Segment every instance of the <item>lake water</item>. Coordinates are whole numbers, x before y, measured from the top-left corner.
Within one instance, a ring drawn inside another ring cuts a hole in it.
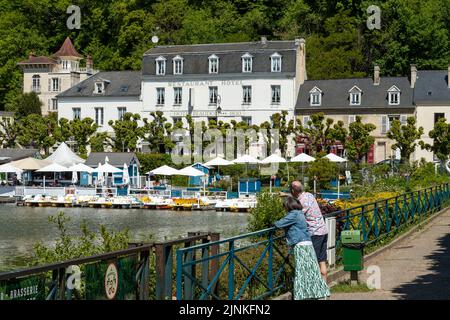
[[[246,232],[248,213],[238,213],[207,211],[176,211],[154,210],[132,209],[128,210],[122,209],[65,208],[19,207],[12,205],[0,205],[0,271],[5,271],[23,267],[33,252],[34,244],[40,241],[48,246],[53,244],[58,235],[58,230],[55,224],[48,221],[48,217],[62,211],[71,219],[66,226],[70,235],[80,235],[80,223],[85,219],[90,230],[98,231],[101,224],[105,225],[108,230],[122,230],[128,227],[132,240],[141,241],[152,235],[155,241],[175,239],[181,236],[187,236],[188,232],[204,231],[219,232],[222,238],[238,235]]]

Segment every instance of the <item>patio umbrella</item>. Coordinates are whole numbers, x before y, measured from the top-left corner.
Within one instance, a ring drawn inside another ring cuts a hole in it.
[[[347,162],[349,160],[347,160],[332,153],[328,153],[324,158],[326,158],[332,162],[339,163]],[[338,174],[337,181],[338,193],[337,197],[339,200],[340,196],[340,183],[339,176]]]
[[[304,180],[304,163],[312,162],[316,160],[315,158],[304,153],[300,153],[300,154],[290,159],[290,162],[301,162],[302,164],[302,180]]]
[[[245,164],[246,166],[246,176],[247,174],[248,168],[248,164],[259,164],[260,162],[261,161],[249,155],[246,155],[239,157],[231,162],[238,164]]]
[[[203,165],[208,167],[217,166],[218,170],[219,175],[220,173],[220,166],[228,166],[233,164],[233,162],[231,161],[229,161],[220,157],[217,157],[213,159],[203,164]]]
[[[75,164],[70,167],[69,168],[70,171],[83,172],[92,173],[94,169],[82,163],[80,163],[75,165]]]
[[[200,177],[205,175],[207,174],[191,166],[188,166],[178,171],[178,175],[192,177]],[[189,184],[189,179],[188,181],[188,186]]]
[[[56,172],[70,172],[70,170],[68,168],[56,163],[52,163],[38,170],[35,171],[38,172],[53,172],[54,174],[54,181],[56,181]],[[45,189],[45,175],[43,178],[43,185]]]
[[[20,172],[21,174],[23,171],[23,170],[10,164],[11,163],[6,163],[8,164],[1,165],[0,168],[0,173],[16,173],[16,174]]]
[[[129,184],[130,180],[128,169],[128,167],[126,163],[124,163],[123,170],[123,183],[127,185]]]
[[[272,155],[267,157],[260,162],[262,164],[282,163],[286,163],[287,167],[288,177],[288,182],[289,180],[289,170],[288,163],[286,159],[282,157],[277,154],[272,154]],[[270,179],[270,192],[272,192],[272,179]]]
[[[14,166],[23,170],[27,170],[31,171],[38,170],[48,165],[52,164],[52,162],[48,160],[41,160],[29,157],[24,159],[11,162],[10,164]]]
[[[160,175],[167,176],[177,175],[179,171],[179,170],[176,169],[166,165],[162,165],[164,166],[159,167],[148,172],[146,174]]]

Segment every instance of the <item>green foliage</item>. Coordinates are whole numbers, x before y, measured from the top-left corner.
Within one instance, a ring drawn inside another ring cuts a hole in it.
[[[59,231],[59,238],[57,238],[54,247],[47,247],[41,243],[37,243],[34,248],[35,259],[33,262],[34,265],[39,265],[53,263],[90,256],[103,253],[124,249],[128,247],[130,239],[128,230],[118,232],[107,230],[105,226],[101,225],[99,234],[94,233],[88,229],[86,222],[81,223],[81,236],[70,236],[67,229],[67,223],[71,220],[62,211],[56,216],[49,216],[49,222],[55,224]]]
[[[268,192],[262,192],[257,195],[257,203],[256,207],[251,210],[249,218],[249,223],[248,228],[249,232],[252,232],[268,228],[273,227],[274,222],[282,218],[285,214],[285,210],[283,206],[282,200],[278,194],[272,194]]]
[[[97,67],[102,70],[140,69],[143,52],[153,47],[151,37],[156,34],[160,39],[159,45],[252,41],[259,40],[259,35],[267,35],[269,39],[285,40],[300,36],[305,37],[307,42],[307,66],[309,79],[348,77],[359,77],[370,74],[373,64],[377,63],[387,75],[407,75],[410,63],[416,63],[420,68],[429,69],[446,68],[450,61],[448,53],[450,34],[450,5],[448,0],[388,0],[376,3],[382,10],[381,30],[370,30],[366,27],[367,7],[374,3],[369,1],[251,0],[237,1],[215,0],[156,0],[151,2],[136,0],[76,1],[82,12],[82,29],[71,32],[67,30],[66,23],[68,0],[5,1],[0,0],[0,109],[16,110],[16,99],[21,90],[23,73],[17,65],[19,61],[26,59],[32,50],[38,55],[49,55],[56,52],[66,36],[70,36],[78,50],[84,55],[91,54]]]
[[[409,161],[411,155],[415,149],[418,144],[416,141],[422,137],[423,133],[423,127],[416,128],[416,121],[415,117],[407,117],[407,125],[402,125],[399,120],[394,120],[389,131],[387,133],[388,138],[396,141],[397,142],[391,146],[393,150],[399,149],[401,156],[401,161],[404,163]]]
[[[171,160],[171,156],[168,154],[156,154],[138,153],[136,154],[140,163],[140,170],[143,174],[144,173],[148,172],[154,169],[164,165],[173,166],[173,164]]]
[[[106,146],[108,142],[108,134],[105,132],[98,132],[92,136],[89,141],[90,142],[91,152],[104,152]]]
[[[305,141],[307,145],[313,152],[314,157],[321,152],[327,152],[329,147],[335,143],[336,138],[342,136],[342,123],[337,126],[333,126],[334,120],[330,118],[325,118],[324,112],[320,112],[311,115],[306,127],[303,125],[301,121],[297,121],[298,124],[296,130],[300,136],[302,136]]]
[[[0,122],[0,146],[3,148],[12,148],[16,147],[17,143],[16,144],[17,136],[18,138],[20,132],[19,127],[15,122],[15,121],[9,118],[3,118]]]
[[[32,93],[26,93],[20,94],[16,102],[17,103],[15,107],[12,109],[16,111],[16,115],[19,119],[27,116],[31,114],[34,114],[41,115],[41,111],[42,103],[39,98],[37,94],[34,92],[30,92]]]
[[[314,178],[316,178],[317,184],[317,190],[324,188],[330,188],[330,181],[335,178],[336,178],[339,172],[339,169],[337,164],[330,161],[326,158],[320,158],[310,164],[308,171],[309,181],[310,187],[313,188]]]
[[[71,133],[73,138],[77,144],[80,155],[85,155],[87,151],[86,146],[91,143],[91,149],[95,149],[95,137],[92,142],[92,138],[98,127],[94,120],[90,118],[85,118],[81,120],[78,119],[70,121],[70,127]]]
[[[433,139],[433,144],[426,144],[422,141],[419,142],[422,148],[432,152],[442,162],[446,161],[450,155],[450,123],[446,123],[446,118],[442,118],[437,122],[436,122],[433,129],[429,133],[429,137]]]
[[[362,159],[369,151],[371,147],[374,144],[375,138],[369,134],[376,129],[376,126],[372,124],[363,124],[361,120],[361,116],[356,116],[356,121],[349,125],[349,133],[345,140],[340,140],[344,142],[344,147],[347,153],[348,158],[359,163]]]
[[[167,119],[162,111],[150,112],[150,115],[154,118],[150,121],[145,118],[143,119],[144,123],[143,131],[145,135],[145,139],[149,142],[151,150],[155,152],[164,153],[171,150],[174,146],[174,142],[172,140],[171,134],[173,130],[172,124],[167,122]]]
[[[110,137],[112,147],[115,152],[127,152],[125,151],[134,152],[136,149],[138,140],[143,137],[144,133],[144,128],[140,127],[138,121],[141,119],[139,114],[125,113],[122,119],[114,121],[110,120],[108,124],[111,126],[114,131],[114,137]]]
[[[53,146],[57,141],[55,134],[58,123],[54,115],[43,117],[37,114],[31,114],[20,120],[18,124],[20,132],[17,139],[19,143],[23,146],[27,146],[43,150],[48,154],[49,148]]]

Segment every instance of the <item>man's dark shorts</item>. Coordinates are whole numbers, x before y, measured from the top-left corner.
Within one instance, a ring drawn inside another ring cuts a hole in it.
[[[315,250],[318,262],[326,262],[327,260],[327,246],[328,234],[324,234],[326,235],[315,235],[311,236],[311,239],[313,244],[314,250]]]

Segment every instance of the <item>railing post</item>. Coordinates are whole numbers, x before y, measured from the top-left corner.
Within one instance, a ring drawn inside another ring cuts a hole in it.
[[[58,270],[58,300],[65,300],[66,298],[65,287],[66,281],[66,277],[65,268],[61,268],[59,269]]]
[[[166,245],[162,243],[155,244],[156,264],[156,299],[160,300],[172,299],[172,269],[173,263],[172,246]]]
[[[215,258],[210,260],[210,268],[209,281],[212,281],[219,270],[219,258]],[[213,256],[217,256],[220,252],[220,246],[218,245],[214,245],[210,246],[210,255]],[[218,295],[220,284],[220,283],[218,278],[216,282],[212,288],[211,292],[213,292],[217,295]],[[220,233],[214,233],[210,234],[211,242],[215,242],[220,240]]]
[[[389,235],[391,228],[390,218],[389,205],[389,200],[385,200],[385,211],[384,209],[385,219],[386,231]]]
[[[234,296],[234,240],[229,241],[229,258],[228,287],[228,300],[233,300]]]
[[[149,271],[150,249],[149,251],[145,251],[140,253],[141,270],[140,281],[139,286],[140,284],[139,293],[139,300],[148,300],[149,298]]]
[[[270,290],[273,290],[273,231],[270,231],[269,234],[269,238],[268,261],[268,285]]]
[[[185,277],[184,291],[186,300],[193,300],[194,296],[194,283],[192,279],[188,277]],[[194,277],[195,279],[195,265],[190,264],[190,265],[183,267],[185,273],[190,275]],[[186,255],[185,259],[185,263],[191,263],[194,259],[195,261],[195,251],[189,250]],[[195,244],[190,241],[186,241],[183,247],[187,248]]]
[[[365,230],[366,230],[365,225],[365,208],[364,204],[361,208],[361,228],[363,236],[364,241],[368,240],[367,239],[367,236]]]
[[[182,252],[177,250],[177,270],[176,268],[177,276],[177,281],[176,294],[177,300],[182,300],[183,296],[183,285],[182,281],[183,269],[183,254]]]

